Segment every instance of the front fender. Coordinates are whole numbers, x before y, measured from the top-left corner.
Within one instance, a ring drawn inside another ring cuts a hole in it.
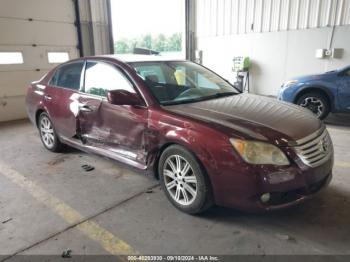
[[[332,112],[334,109],[334,102],[336,98],[336,87],[332,86],[329,82],[325,81],[317,80],[318,81],[301,82],[297,84],[294,86],[288,88],[283,92],[290,98],[290,102],[295,103],[297,103],[298,98],[302,95],[308,92],[321,92],[325,94],[329,100],[330,102]]]

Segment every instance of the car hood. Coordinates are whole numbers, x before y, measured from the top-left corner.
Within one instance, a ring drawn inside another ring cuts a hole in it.
[[[234,134],[241,135],[263,140],[275,140],[275,143],[283,144],[303,138],[307,136],[321,128],[322,124],[310,111],[295,105],[266,97],[249,94],[240,94],[237,95],[210,100],[200,102],[170,106],[166,106],[166,110],[195,119],[203,121],[214,127],[222,128],[233,131]]]

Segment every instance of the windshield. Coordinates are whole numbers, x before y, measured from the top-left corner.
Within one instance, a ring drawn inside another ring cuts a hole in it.
[[[195,102],[210,99],[237,94],[238,94],[237,90],[227,82],[214,73],[195,63],[183,61],[178,62],[172,61],[163,61],[161,62],[135,62],[130,64],[144,81],[146,85],[162,106],[163,105],[168,105]]]

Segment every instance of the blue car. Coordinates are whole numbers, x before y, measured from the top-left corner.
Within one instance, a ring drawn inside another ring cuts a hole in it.
[[[318,118],[322,119],[326,118],[329,113],[350,113],[350,66],[347,67],[328,72],[322,74],[303,76],[294,78],[284,83],[279,92],[278,99],[296,104],[301,106],[307,108],[317,115]]]

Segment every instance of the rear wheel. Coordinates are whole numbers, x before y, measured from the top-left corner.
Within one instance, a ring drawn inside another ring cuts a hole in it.
[[[160,157],[159,164],[159,170],[161,185],[167,197],[175,207],[186,213],[195,214],[203,212],[213,205],[211,188],[209,180],[207,176],[194,156],[186,149],[180,146],[175,145],[167,148]]]
[[[39,131],[41,140],[46,149],[47,149],[53,152],[61,152],[64,146],[59,140],[54,128],[52,122],[47,113],[44,112],[40,114],[38,124]]]
[[[297,100],[297,104],[308,109],[314,113],[319,119],[323,119],[326,118],[330,111],[330,106],[328,101],[327,98],[323,95],[319,93],[315,92],[311,92],[303,95]]]

